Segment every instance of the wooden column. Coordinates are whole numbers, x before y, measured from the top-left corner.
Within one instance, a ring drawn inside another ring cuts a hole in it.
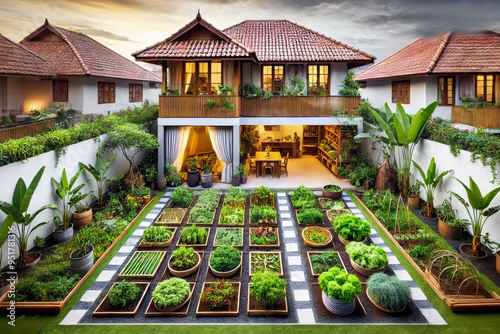
[[[168,62],[164,61],[162,63],[162,91],[165,92],[166,92],[168,82],[167,79],[167,63]]]

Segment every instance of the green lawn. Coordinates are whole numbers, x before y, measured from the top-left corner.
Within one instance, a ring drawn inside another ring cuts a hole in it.
[[[135,229],[135,227],[129,231],[127,235],[100,266],[72,299],[58,316],[21,316],[16,319],[16,328],[7,325],[8,318],[3,316],[0,325],[0,333],[20,333],[24,334],[41,333],[51,334],[64,333],[72,334],[87,333],[119,334],[126,333],[138,333],[142,334],[155,333],[181,333],[185,334],[196,333],[210,334],[215,333],[280,333],[284,332],[297,333],[332,333],[332,331],[343,334],[352,333],[386,334],[390,332],[395,334],[406,333],[424,333],[429,334],[438,333],[443,334],[470,333],[470,332],[483,334],[500,333],[500,314],[454,314],[437,296],[433,291],[417,273],[395,246],[390,243],[388,239],[372,221],[372,226],[375,228],[426,295],[448,324],[447,326],[416,325],[375,325],[371,326],[361,325],[243,325],[154,325],[147,326],[142,325],[86,325],[62,326],[58,325],[76,303],[121,246]],[[137,222],[136,227],[149,211],[159,200],[162,196],[158,196]],[[485,284],[487,288],[492,289],[500,293],[500,289],[485,278]],[[357,199],[349,191],[349,194],[356,204]],[[367,218],[370,219],[366,212],[360,208]],[[169,322],[166,317],[165,322]]]

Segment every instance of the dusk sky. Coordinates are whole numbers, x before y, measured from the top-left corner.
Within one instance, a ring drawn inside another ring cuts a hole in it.
[[[434,1],[428,0],[394,0],[390,1],[374,0],[335,1],[311,0],[260,0],[250,1],[228,0],[202,1],[162,0],[113,0],[107,1],[85,0],[22,0],[12,1],[0,0],[0,33],[14,40],[19,41],[42,24],[46,18],[55,25],[84,33],[130,59],[131,53],[162,40],[168,37],[193,19],[199,9],[203,18],[218,28],[222,29],[245,20],[260,19],[287,19],[367,52],[377,57],[379,61],[422,36],[434,36],[450,29],[465,31],[491,30],[500,32],[500,5],[498,0],[483,0],[469,1],[447,0]]]

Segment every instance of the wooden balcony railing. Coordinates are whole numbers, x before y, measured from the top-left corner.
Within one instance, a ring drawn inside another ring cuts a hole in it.
[[[452,106],[452,122],[464,124],[476,127],[491,128],[500,128],[500,108],[495,107],[487,108],[466,108],[459,106]]]
[[[293,97],[287,96],[273,97],[266,99],[262,97],[252,98],[248,99],[244,97],[234,96],[227,96],[227,101],[234,105],[234,109],[229,111],[225,110],[222,106],[222,96],[171,96],[160,96],[160,118],[181,118],[185,117],[202,118],[211,118],[257,117],[267,116],[280,117],[297,117],[332,116],[334,111],[347,110],[350,116],[355,114],[355,110],[360,104],[360,97],[340,96],[307,96]],[[208,106],[206,101],[214,101],[218,103],[218,106]]]
[[[18,139],[22,138],[26,136],[30,136],[41,133],[47,129],[55,127],[55,118],[40,121],[23,124],[18,124],[6,127],[0,128],[0,143],[8,140],[9,139]]]

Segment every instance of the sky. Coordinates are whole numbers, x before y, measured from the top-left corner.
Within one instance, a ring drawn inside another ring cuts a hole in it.
[[[232,0],[111,0],[105,1],[82,0],[0,0],[0,33],[18,42],[42,24],[46,18],[54,25],[84,33],[126,57],[133,60],[132,53],[165,39],[195,18],[199,9],[203,18],[220,30],[245,20],[268,19],[287,19],[371,54],[381,60],[423,36],[436,36],[447,30],[472,31],[491,30],[500,32],[500,0],[488,0],[463,1],[457,0],[360,0],[342,1],[320,0],[256,0],[252,1]]]

